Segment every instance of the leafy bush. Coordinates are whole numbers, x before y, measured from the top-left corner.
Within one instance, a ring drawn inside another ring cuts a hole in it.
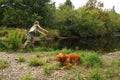
[[[6,44],[5,40],[0,40],[0,51],[5,50],[5,46],[6,48],[5,44]]]
[[[8,33],[9,30],[7,30],[9,29],[4,26],[3,26],[1,27],[0,28],[0,37],[6,37]]]
[[[17,51],[17,50],[21,49],[22,45],[22,37],[19,36],[19,32],[16,30],[12,31],[10,31],[12,32],[8,34],[8,39],[7,37],[6,42],[5,46],[6,44],[6,49],[9,50]]]
[[[42,56],[40,54],[36,54],[36,57],[39,58]]]
[[[56,30],[49,30],[49,32],[47,36],[51,38],[59,38],[60,37],[59,32],[59,31],[55,29]]]
[[[5,60],[0,60],[0,69],[2,69],[8,66],[8,62]]]

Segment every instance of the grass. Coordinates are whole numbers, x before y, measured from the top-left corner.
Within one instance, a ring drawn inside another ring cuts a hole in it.
[[[46,65],[48,66],[44,66],[43,69],[44,73],[46,74],[50,74],[52,70],[54,67],[53,65]]]
[[[76,79],[74,80],[83,80],[82,75],[81,77],[81,73],[78,66],[73,65],[71,69],[70,70],[72,74],[72,77]],[[74,73],[74,74],[73,75],[73,73]],[[68,76],[69,76],[69,75],[68,74]]]
[[[84,66],[89,67],[93,67],[97,65],[101,66],[100,65],[102,64],[102,60],[100,55],[96,52],[92,52],[84,51],[80,51],[79,53],[81,60],[81,62]]]
[[[18,58],[18,62],[25,62],[25,58],[23,56],[19,56]]]
[[[33,58],[28,61],[29,66],[41,66],[45,64],[45,61],[42,60],[38,58]]]
[[[0,60],[0,69],[6,68],[8,66],[8,62],[5,60]]]
[[[39,58],[42,56],[40,54],[36,54],[36,57]]]
[[[61,75],[60,80],[62,77],[66,80],[96,80],[114,80],[114,77],[120,78],[120,75],[118,70],[119,68],[119,61],[120,59],[114,59],[111,64],[111,62],[109,63],[110,65],[108,66],[107,64],[103,64],[102,65],[103,61],[101,57],[102,56],[98,54],[100,53],[88,51],[74,51],[69,49],[69,50],[65,48],[64,48],[61,50],[52,51],[46,52],[41,52],[39,53],[37,52],[31,55],[34,55],[34,58],[30,58],[28,61],[28,66],[32,66],[32,67],[36,66],[40,66],[39,69],[42,69],[42,73],[41,71],[40,75],[43,74],[45,75],[41,78],[45,77],[46,80],[49,74],[49,77],[51,77],[55,76],[55,78],[58,78],[59,75]],[[59,53],[62,52],[66,54],[74,52],[75,53],[79,54],[80,56],[81,61],[80,65],[76,66],[75,65],[70,68],[71,69],[65,70],[60,70],[61,66],[61,64],[55,61],[54,60],[55,56]],[[20,79],[22,80],[36,80],[29,74],[27,74]],[[2,69],[8,66],[8,62],[6,60],[2,60],[2,62],[0,59],[0,66],[4,64],[6,64],[6,66],[4,66],[1,68],[0,69]],[[23,56],[19,56],[18,59],[19,62],[24,62],[26,60]],[[116,65],[118,66],[115,66]],[[36,68],[35,69],[36,71]]]
[[[9,33],[7,38],[6,39],[6,44],[5,44],[7,51],[17,51],[21,49],[22,45],[22,37],[20,37],[18,32],[16,28],[13,32]]]
[[[20,79],[21,80],[37,80],[31,76],[29,72],[28,74],[27,74]]]
[[[120,58],[113,60],[112,63],[113,65],[120,66]]]
[[[94,67],[91,71],[89,75],[88,80],[104,80],[102,74],[101,75],[100,71],[98,67]]]
[[[111,78],[112,76],[116,75],[115,70],[113,67],[110,67],[103,70],[103,71],[105,78]]]

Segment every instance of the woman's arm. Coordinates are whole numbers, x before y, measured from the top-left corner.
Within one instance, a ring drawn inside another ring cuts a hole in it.
[[[38,27],[38,28],[43,31],[47,33],[48,33],[48,31],[40,26],[39,24]]]

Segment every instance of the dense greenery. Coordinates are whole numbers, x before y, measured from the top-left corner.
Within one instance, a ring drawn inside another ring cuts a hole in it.
[[[99,2],[96,0],[88,0],[88,1],[84,6],[77,9],[74,9],[74,6],[70,0],[66,0],[66,2],[65,3],[60,5],[59,8],[57,8],[55,7],[55,3],[50,1],[50,0],[10,0],[1,0],[0,3],[0,26],[15,27],[25,28],[29,28],[33,23],[36,20],[40,21],[41,26],[46,27],[50,29],[57,29],[60,33],[61,36],[77,36],[81,37],[102,36],[114,34],[119,34],[120,30],[120,23],[119,25],[120,19],[120,14],[117,14],[114,9],[114,7],[110,10],[103,10],[102,8],[104,7],[104,3],[100,2]]]

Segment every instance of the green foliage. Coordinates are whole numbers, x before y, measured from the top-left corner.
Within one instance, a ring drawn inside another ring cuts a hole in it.
[[[10,29],[5,26],[0,26],[0,37],[4,37],[4,38],[8,35],[9,31],[8,30]]]
[[[5,30],[1,30],[0,33],[0,37],[3,37],[7,35],[9,33]]]
[[[65,48],[63,48],[58,52],[61,53],[66,53],[66,54],[74,52],[73,51],[73,50]]]
[[[120,58],[113,60],[112,63],[114,65],[120,66]]]
[[[5,46],[6,42],[4,40],[0,40],[0,51],[5,50]]]
[[[63,6],[63,7],[56,11],[55,20],[57,24],[56,26],[58,27],[56,28],[60,30],[60,35],[66,36],[67,34],[68,36],[73,34],[74,32],[74,30],[73,30],[76,25],[77,22],[76,21],[75,11],[72,10],[74,9],[72,9],[68,6]]]
[[[24,13],[26,12],[20,9],[15,9],[11,7],[9,7],[9,8],[5,10],[2,22],[5,23],[6,26],[16,27],[20,26],[19,27],[25,26],[23,25],[26,25],[25,21],[22,20],[26,20],[27,16],[26,18],[27,14]]]
[[[53,12],[54,8],[53,6],[52,8],[53,4],[48,2],[50,2],[50,0],[34,0],[36,1],[30,0],[11,0],[13,1],[7,0],[4,0],[0,1],[0,13],[3,15],[0,15],[0,22],[3,22],[1,23],[7,26],[14,27],[20,27],[24,28],[29,26],[33,24],[30,24],[35,20],[41,21],[41,25],[48,25],[54,20],[52,20],[48,18],[53,18]],[[44,21],[46,20],[47,22]]]
[[[69,8],[74,8],[74,7],[71,1],[70,0],[66,0],[65,5],[71,7]]]
[[[28,74],[27,74],[23,77],[19,80],[37,80],[31,76],[29,72]]]
[[[83,51],[79,52],[79,53],[81,60],[82,64],[87,67],[93,67],[97,65],[101,66],[100,65],[102,64],[102,60],[99,54],[95,52],[92,52]]]
[[[44,73],[49,74],[50,74],[51,70],[53,69],[53,65],[49,65],[44,67],[43,68]]]
[[[39,58],[42,56],[40,54],[36,54],[36,57]]]
[[[17,30],[12,31],[14,32],[9,33],[8,37],[6,41],[6,49],[8,50],[19,51],[17,50],[21,49],[22,45],[22,37],[20,37]]]
[[[77,15],[79,22],[79,23],[76,28],[78,28],[75,30],[77,30],[79,35],[83,37],[94,36],[100,36],[105,34],[105,26],[104,22],[98,17],[102,17],[101,16],[99,9],[95,9],[89,10],[85,7],[78,9],[78,14]]]
[[[60,36],[70,36],[89,37],[103,36],[107,35],[118,34],[120,33],[120,24],[119,26],[120,18],[120,14],[117,14],[114,9],[110,10],[102,10],[103,4],[102,2],[98,2],[98,0],[88,0],[88,2],[84,5],[86,6],[81,7],[78,9],[74,9],[71,1],[69,0],[65,0],[67,1],[63,4],[58,7],[60,8],[56,8],[55,5],[55,3],[50,2],[50,0],[12,0],[14,1],[6,0],[1,0],[0,3],[0,25],[6,26],[9,27],[13,27],[28,28],[32,25],[35,20],[36,20],[40,21],[40,25],[44,27],[46,27],[50,29],[57,29],[52,31],[51,31],[48,37],[50,36],[51,37],[57,38]],[[6,34],[6,32],[4,32],[0,31],[0,34],[1,36]]]
[[[5,60],[0,60],[0,69],[6,68],[8,66],[8,62]]]
[[[37,47],[33,50],[36,51],[54,51],[54,49],[52,48],[46,48],[45,46],[43,47]]]
[[[96,6],[97,0],[88,0],[86,6],[87,8],[91,9],[96,8]]]
[[[120,30],[120,26],[119,21],[120,23],[120,14],[118,14],[114,11],[112,10],[108,12],[107,12],[109,20],[108,20],[106,24],[106,28],[107,32],[106,30],[107,34],[119,34]]]
[[[18,62],[25,62],[25,58],[23,56],[19,56],[18,58]]]
[[[103,80],[103,77],[99,70],[99,68],[94,68],[90,73],[88,80]]]
[[[34,58],[30,59],[28,63],[30,67],[31,66],[40,66],[44,64],[45,62],[44,61],[37,58]]]
[[[58,30],[54,29],[51,30],[50,29],[47,36],[51,38],[55,38],[55,39],[60,37],[59,32]]]
[[[107,68],[103,70],[105,71],[103,72],[105,77],[107,78],[111,78],[113,76],[117,74],[115,74],[115,70],[112,66],[111,68]]]

